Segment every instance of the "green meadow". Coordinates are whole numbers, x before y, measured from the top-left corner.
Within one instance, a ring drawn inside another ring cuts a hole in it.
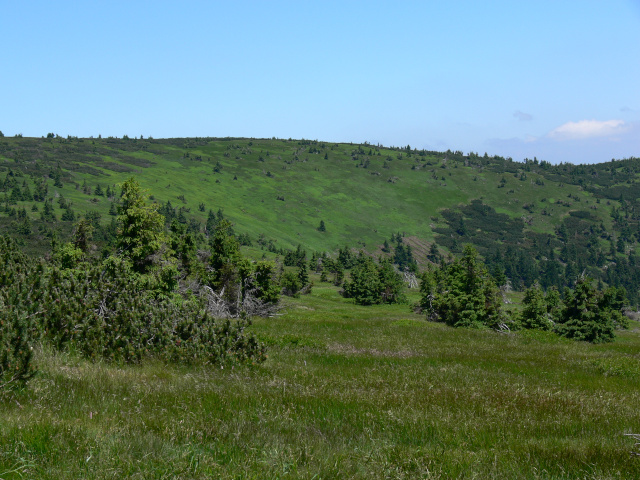
[[[36,363],[40,373],[22,390],[0,404],[0,478],[84,479],[127,478],[324,479],[361,478],[629,479],[640,478],[640,458],[632,456],[633,442],[625,433],[640,433],[640,326],[636,321],[611,344],[594,345],[566,340],[547,333],[520,332],[504,334],[491,331],[455,329],[427,321],[406,305],[359,307],[339,295],[336,287],[315,280],[312,294],[286,300],[280,316],[255,320],[251,329],[268,347],[268,360],[259,366],[178,366],[149,362],[134,367],[89,361],[37,347]]]

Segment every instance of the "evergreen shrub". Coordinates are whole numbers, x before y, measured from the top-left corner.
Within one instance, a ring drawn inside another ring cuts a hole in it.
[[[437,269],[428,271],[422,276],[421,290],[422,296],[420,305],[430,319],[443,322],[451,326],[481,328],[487,327],[497,329],[507,322],[502,309],[502,296],[487,268],[478,258],[478,252],[471,246],[466,244],[462,257],[450,263],[444,263]]]

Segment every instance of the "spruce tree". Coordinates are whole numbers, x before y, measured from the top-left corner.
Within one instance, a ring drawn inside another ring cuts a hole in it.
[[[565,289],[564,306],[561,311],[555,329],[558,334],[565,337],[596,343],[611,342],[615,337],[616,323],[622,322],[622,327],[626,323],[622,318],[621,308],[624,303],[624,291],[620,292],[610,290],[603,292],[594,288],[592,280],[581,275],[577,281],[574,289]]]
[[[545,299],[544,293],[537,283],[525,291],[523,302],[523,308],[520,316],[520,320],[523,327],[528,329],[551,330],[554,325],[550,317]]]
[[[422,298],[421,305],[430,319],[441,321],[451,326],[480,328],[484,327],[497,328],[506,321],[501,307],[502,298],[499,290],[485,265],[479,260],[477,251],[471,245],[465,245],[463,252],[463,256],[449,264],[442,264],[439,269],[429,270],[423,275],[421,287]]]
[[[122,184],[121,202],[118,207],[118,227],[117,250],[132,260],[135,269],[140,272],[144,272],[151,264],[150,256],[159,251],[161,246],[164,242],[164,217],[157,212],[157,204],[148,205],[146,201],[148,197],[135,179],[131,178]]]
[[[298,278],[303,289],[309,284],[309,277],[306,263],[302,261],[299,265],[298,272]]]
[[[55,211],[50,198],[49,198],[45,201],[43,210],[41,214],[41,217],[43,221],[56,221]]]
[[[75,214],[72,208],[68,207],[62,214],[61,219],[63,221],[68,221],[72,222],[75,221]]]
[[[62,172],[60,167],[59,164],[55,171],[54,176],[54,186],[60,188],[64,187],[61,179],[62,177]]]
[[[377,268],[373,260],[368,256],[361,253],[351,271],[351,277],[349,281],[345,282],[344,289],[344,293],[345,297],[355,299],[356,304],[361,305],[371,305],[380,303],[380,295],[381,286]]]
[[[79,220],[74,229],[73,238],[73,243],[74,247],[80,250],[84,253],[88,252],[90,243],[93,237],[93,233],[94,227],[89,219],[86,218]]]
[[[29,188],[28,183],[27,185],[25,180],[22,191],[22,197],[23,201],[32,201],[35,199],[34,198]]]

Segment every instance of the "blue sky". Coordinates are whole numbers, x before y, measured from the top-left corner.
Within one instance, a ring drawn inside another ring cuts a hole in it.
[[[0,130],[6,135],[42,136],[52,132],[65,136],[220,136],[302,138],[341,142],[357,142],[495,154],[521,159],[528,157],[558,162],[589,163],[640,155],[640,0],[581,1],[344,1],[124,2],[21,2],[0,0],[0,40],[3,46],[0,75]]]

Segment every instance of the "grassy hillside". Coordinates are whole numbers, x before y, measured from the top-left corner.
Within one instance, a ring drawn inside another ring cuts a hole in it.
[[[256,237],[262,233],[289,248],[301,243],[312,249],[329,250],[358,241],[372,249],[399,230],[428,242],[433,239],[435,226],[441,221],[438,211],[477,199],[514,218],[529,214],[534,220],[530,226],[533,231],[551,232],[571,208],[592,205],[596,200],[578,187],[550,181],[537,185],[540,174],[528,172],[526,181],[481,167],[467,166],[470,160],[448,153],[395,150],[367,145],[329,144],[323,142],[244,139],[172,139],[168,140],[112,139],[60,139],[2,138],[0,152],[0,167],[5,174],[10,169],[34,175],[26,178],[33,191],[35,179],[45,176],[51,192],[68,198],[78,212],[97,210],[106,216],[109,206],[108,199],[83,192],[85,183],[93,192],[96,186],[116,185],[132,175],[160,202],[171,201],[174,207],[185,207],[202,222],[207,216],[197,208],[203,202],[207,210],[222,208],[239,228]],[[550,208],[550,217],[538,213],[547,204],[567,199],[570,194],[578,198]],[[52,173],[60,165],[63,187],[56,189]],[[609,208],[602,206],[595,213],[598,218],[608,224]],[[521,207],[532,203],[538,211],[531,214]],[[325,220],[327,231],[323,233],[317,231],[320,220]],[[523,164],[514,164],[516,173],[523,170]],[[504,188],[498,188],[503,175],[506,181]],[[28,212],[35,219],[39,215]]]

